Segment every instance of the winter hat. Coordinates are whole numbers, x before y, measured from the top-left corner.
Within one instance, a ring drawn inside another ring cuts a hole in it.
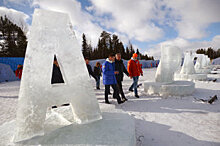
[[[136,53],[134,53],[132,57],[134,58],[138,57],[138,54]]]

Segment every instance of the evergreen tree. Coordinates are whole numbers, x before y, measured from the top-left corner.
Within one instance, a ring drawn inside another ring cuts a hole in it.
[[[87,44],[87,41],[85,36],[83,33],[83,38],[82,51],[84,55],[85,56],[92,60],[93,59],[103,59],[108,57],[109,53],[120,53],[122,56],[122,58],[127,60],[131,59],[132,56],[135,51],[130,41],[128,45],[125,50],[123,43],[119,40],[118,36],[114,34],[112,35],[105,31],[103,31],[100,36],[97,47],[93,50],[90,41],[90,44]],[[153,59],[153,57],[148,57],[146,53],[146,55],[142,55],[139,51],[137,48],[136,53],[139,54],[139,59],[144,59],[146,60]]]
[[[102,54],[101,50],[102,52],[102,47],[101,40],[99,39],[98,44],[97,48],[98,46],[97,51],[97,58],[99,59],[103,58]]]
[[[109,53],[110,48],[111,40],[110,34],[105,31],[103,31],[100,36],[100,41],[98,45],[98,50],[101,51],[101,57],[103,58],[107,58]]]
[[[119,52],[122,56],[123,60],[125,55],[126,55],[123,43],[121,42],[119,42],[118,47]]]
[[[135,52],[133,48],[133,46],[129,40],[128,50],[129,48],[129,58],[133,57],[132,56]]]
[[[114,53],[119,53],[119,40],[117,35],[113,34],[112,38],[113,52]]]
[[[126,47],[126,54],[125,52],[126,56],[126,60],[129,60],[130,59],[130,55],[128,47]]]
[[[198,54],[202,54],[209,55],[207,56],[211,59],[214,59],[220,57],[220,50],[219,48],[216,52],[213,48],[209,47],[206,51],[206,49],[202,49],[202,48],[197,50],[196,53]]]
[[[137,53],[139,56],[140,53],[138,48],[136,51],[136,55]]]
[[[84,57],[88,57],[89,53],[89,51],[86,37],[84,33],[83,32],[82,39],[83,39],[82,42],[82,52]]]
[[[27,44],[27,39],[24,33],[21,28],[17,26],[17,25],[13,23],[5,16],[6,17],[0,17],[0,56],[5,57],[24,57],[25,55],[26,48]]]
[[[90,41],[90,44],[88,46],[88,58],[92,60],[93,59],[92,56],[93,51],[92,46]]]

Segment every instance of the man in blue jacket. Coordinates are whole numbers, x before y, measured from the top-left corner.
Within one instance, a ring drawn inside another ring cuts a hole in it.
[[[120,104],[124,102],[125,101],[121,101],[121,99],[119,95],[119,91],[117,87],[117,83],[115,75],[116,74],[120,73],[117,71],[115,71],[115,65],[114,60],[115,62],[115,58],[114,54],[110,54],[109,56],[103,64],[102,66],[103,76],[103,83],[105,86],[105,103],[110,104],[109,100],[108,99],[108,94],[110,91],[110,86],[112,87],[114,91],[113,96],[113,97],[117,99],[118,104]]]

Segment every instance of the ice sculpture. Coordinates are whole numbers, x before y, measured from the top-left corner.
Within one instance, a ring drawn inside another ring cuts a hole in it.
[[[174,75],[174,79],[177,80],[190,80],[188,81],[195,80],[205,80],[207,79],[207,75],[205,74],[197,74],[195,71],[193,59],[192,54],[191,52],[186,52],[185,55],[184,62],[180,72],[176,72]]]
[[[173,82],[173,75],[174,73],[181,64],[182,57],[182,54],[179,48],[172,46],[167,46],[169,45],[161,47],[161,57],[160,61],[156,74],[156,79],[155,77],[156,82]]]
[[[195,69],[201,69],[202,67],[203,54],[197,54],[197,58],[195,66]]]
[[[170,96],[168,95],[175,96],[181,96],[188,95],[192,94],[195,88],[195,84],[193,82],[187,81],[174,81],[174,74],[180,67],[182,59],[182,54],[181,50],[177,47],[173,46],[162,46],[161,49],[161,59],[156,73],[155,80],[157,82],[151,82],[145,81],[144,84],[144,91],[149,94],[158,94],[162,96]]]
[[[210,61],[210,59],[208,58],[209,57],[203,54],[196,54],[197,60],[196,59],[195,69],[196,73],[201,73],[205,74],[203,73],[207,74],[211,72],[211,69],[209,65]]]
[[[179,73],[184,74],[194,74],[195,72],[195,70],[192,56],[191,52],[186,52],[183,65],[181,69],[181,72]]]
[[[61,13],[36,9],[33,16],[33,20],[29,39],[25,58],[22,78],[20,88],[16,123],[18,123],[14,140],[16,142],[31,138],[31,137],[44,134],[44,124],[47,108],[48,108],[54,105],[60,105],[66,103],[71,103],[74,121],[81,124],[92,122],[102,118],[99,106],[89,78],[88,72],[79,46],[73,31],[71,25],[68,15]],[[51,85],[52,70],[53,66],[54,55],[56,55],[65,83],[61,84],[55,84]]]

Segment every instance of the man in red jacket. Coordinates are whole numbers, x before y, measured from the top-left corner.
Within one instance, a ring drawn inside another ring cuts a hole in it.
[[[16,77],[19,77],[20,80],[22,76],[23,65],[19,64],[15,72]]]
[[[143,76],[143,72],[141,68],[141,66],[137,58],[138,58],[138,56],[135,52],[132,57],[128,62],[127,69],[129,73],[129,75],[132,80],[133,77],[133,83],[129,89],[129,91],[133,92],[134,90],[135,96],[135,97],[139,98],[139,96],[137,90],[138,80],[140,75]]]

